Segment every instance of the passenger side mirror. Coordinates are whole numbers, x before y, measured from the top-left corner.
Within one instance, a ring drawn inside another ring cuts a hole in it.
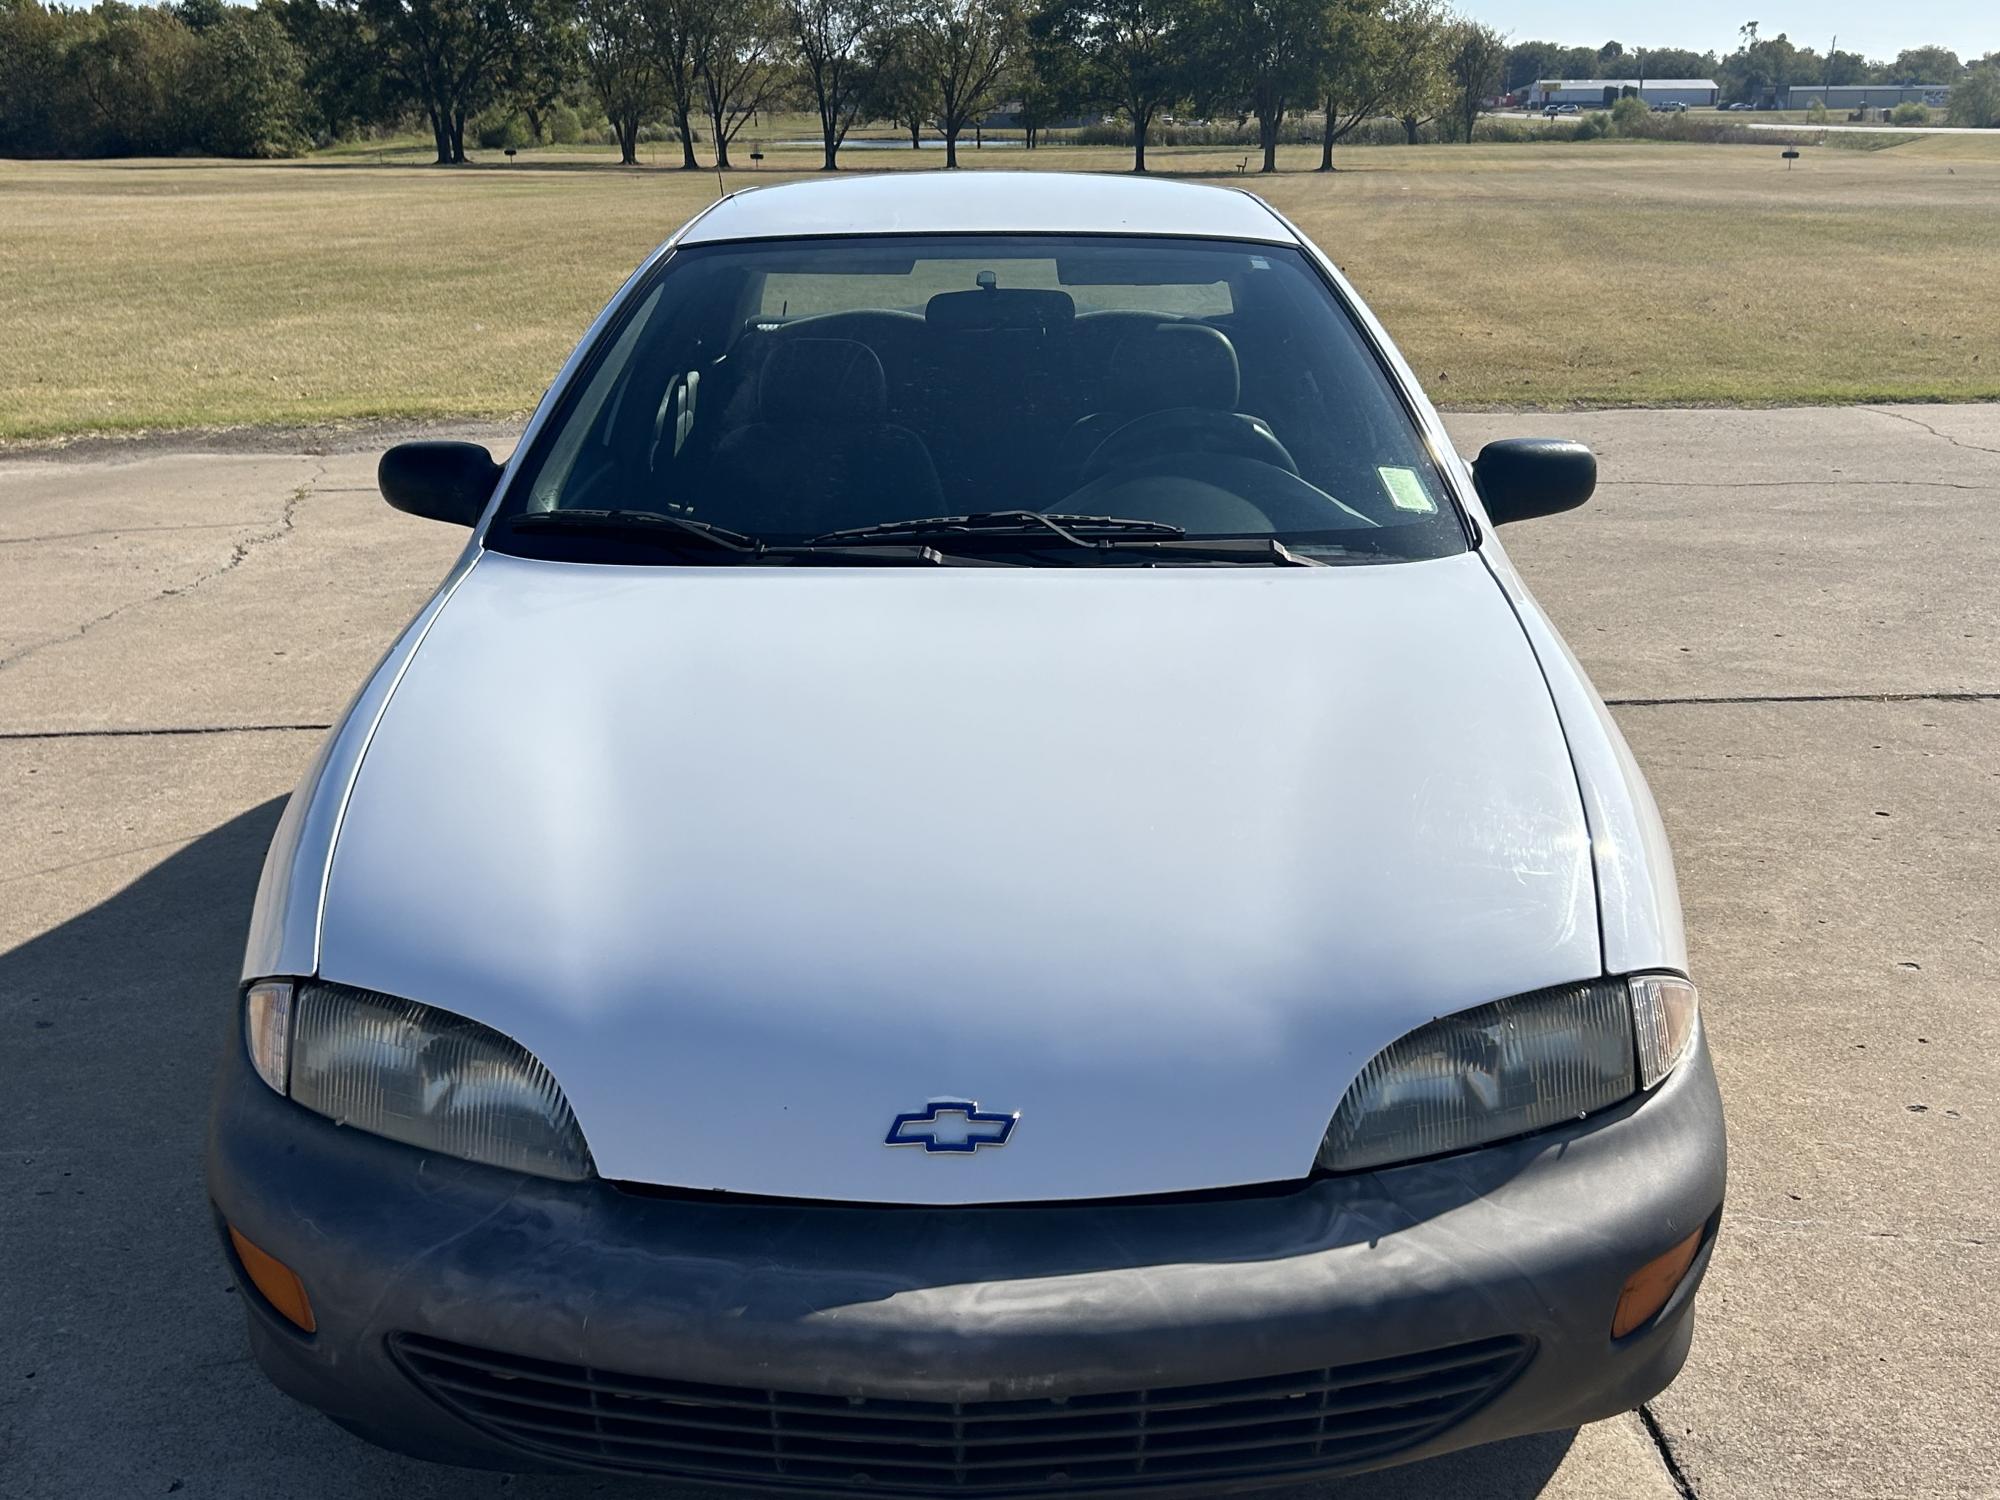
[[[1496,525],[1563,512],[1580,506],[1593,494],[1597,480],[1597,462],[1591,449],[1578,442],[1555,439],[1512,439],[1490,443],[1482,449],[1472,468],[1478,492],[1491,520]]]
[[[391,507],[413,515],[469,527],[476,525],[494,491],[503,469],[482,445],[454,441],[417,441],[400,444],[386,451],[378,464],[378,486]]]

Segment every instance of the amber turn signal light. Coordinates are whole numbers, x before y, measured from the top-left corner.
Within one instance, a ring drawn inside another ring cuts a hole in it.
[[[1617,1305],[1611,1330],[1613,1338],[1621,1338],[1642,1326],[1657,1314],[1677,1289],[1695,1257],[1703,1237],[1703,1230],[1698,1230],[1671,1249],[1641,1267],[1626,1281]]]
[[[305,1332],[314,1333],[316,1324],[309,1300],[299,1277],[286,1265],[247,1239],[232,1224],[228,1231],[231,1243],[246,1274],[259,1292],[283,1317]]]

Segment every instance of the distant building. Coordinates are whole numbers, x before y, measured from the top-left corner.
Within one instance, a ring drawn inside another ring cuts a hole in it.
[[[1881,85],[1817,86],[1794,85],[1787,90],[1785,108],[1795,110],[1809,109],[1815,100],[1821,101],[1830,112],[1850,112],[1860,109],[1888,109],[1903,103],[1916,103],[1940,110],[1948,106],[1951,86],[1941,84],[1907,85]]]
[[[1537,82],[1530,94],[1534,107],[1565,103],[1589,108],[1607,108],[1629,90],[1649,105],[1675,103],[1695,107],[1713,106],[1719,101],[1720,89],[1713,79],[1631,79],[1547,80]]]

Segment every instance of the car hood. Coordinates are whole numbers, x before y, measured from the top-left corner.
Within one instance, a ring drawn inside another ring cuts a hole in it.
[[[321,919],[320,974],[475,1017],[535,1052],[561,1082],[605,1178],[741,1193],[879,1202],[996,1202],[1178,1192],[1304,1177],[1343,1090],[1376,1051],[1434,1016],[1599,971],[1589,843],[1575,779],[1536,656],[1480,557],[1317,569],[799,570],[571,565],[487,553],[431,624],[370,741],[336,840]],[[885,1146],[892,1121],[944,1098],[1020,1118],[1005,1146],[955,1154]]]

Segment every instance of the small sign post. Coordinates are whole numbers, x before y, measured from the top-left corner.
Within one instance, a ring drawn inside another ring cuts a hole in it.
[[[1796,148],[1787,147],[1781,155],[1786,162],[1788,171],[1792,170],[1793,165],[1801,154]]]

